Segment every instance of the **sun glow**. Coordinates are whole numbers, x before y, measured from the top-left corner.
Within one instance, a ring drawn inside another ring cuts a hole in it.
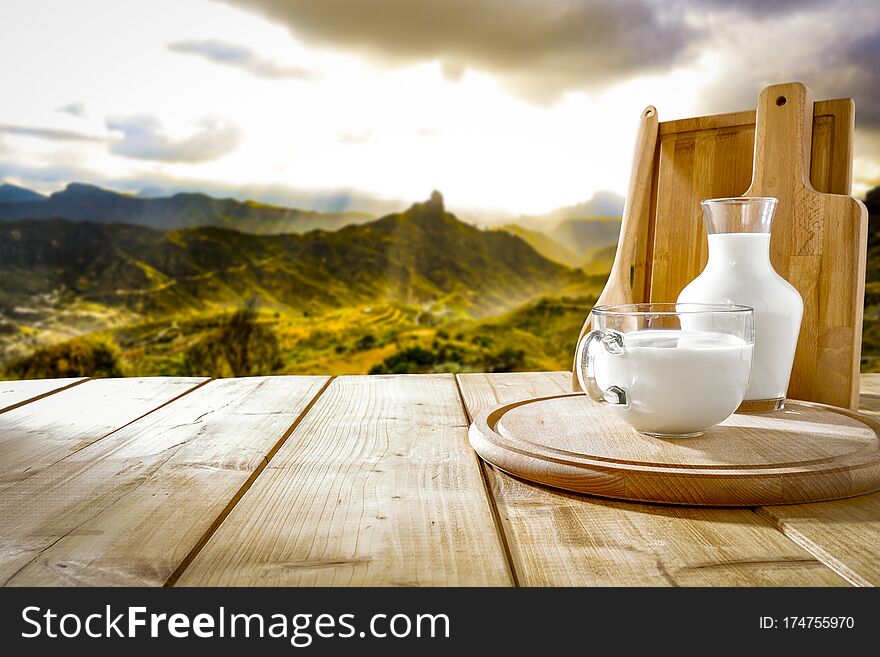
[[[5,3],[0,10],[0,24],[11,26],[0,43],[0,76],[7,92],[0,110],[0,125],[36,127],[80,135],[80,140],[0,131],[0,164],[5,163],[4,178],[49,192],[74,179],[137,190],[148,185],[226,190],[283,187],[301,190],[354,190],[376,197],[409,201],[425,198],[432,189],[442,190],[451,208],[512,214],[538,213],[583,201],[600,189],[625,194],[637,119],[645,105],[656,104],[663,120],[692,114],[700,91],[718,76],[718,58],[709,52],[663,75],[640,75],[593,92],[569,92],[542,105],[517,96],[490,74],[465,68],[454,78],[436,61],[404,66],[302,44],[284,27],[254,14],[204,0],[159,0],[59,2],[36,0],[25,3]],[[186,142],[188,157],[156,157],[149,144],[125,140],[158,141],[162,153]],[[199,158],[199,147],[213,156]]]
[[[4,4],[0,23],[17,26],[0,43],[0,72],[6,88],[20,92],[5,94],[0,123],[76,132],[95,140],[52,140],[20,134],[4,134],[0,156],[17,164],[19,182],[50,192],[72,178],[155,180],[168,184],[284,185],[301,189],[353,188],[378,196],[408,200],[423,198],[432,188],[442,189],[453,206],[494,208],[514,212],[534,212],[581,200],[600,187],[622,190],[627,145],[614,142],[627,130],[596,129],[594,103],[587,97],[568,98],[551,107],[539,107],[513,97],[488,76],[468,71],[457,82],[444,77],[439,63],[387,69],[352,57],[302,46],[284,29],[258,17],[222,5],[196,1],[58,3],[43,1]],[[154,116],[169,139],[186,138],[206,118],[235,124],[242,135],[236,148],[222,157],[200,162],[138,160],[110,153],[107,147],[122,136],[107,127],[108,118]],[[168,45],[185,39],[194,42],[216,40],[257,49],[262,57],[312,72],[306,79],[267,79],[168,49]],[[84,111],[76,117],[55,110],[70,103],[80,103]],[[81,20],[99,14],[102,21]]]

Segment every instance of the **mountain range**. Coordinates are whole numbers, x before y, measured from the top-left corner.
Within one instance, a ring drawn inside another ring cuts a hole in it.
[[[494,230],[506,232],[521,238],[540,254],[549,260],[575,268],[579,268],[583,263],[584,257],[565,246],[546,233],[531,230],[516,224],[504,224]]]
[[[526,242],[540,254],[550,260],[574,268],[583,269],[589,273],[601,273],[609,271],[615,254],[620,227],[620,218],[583,218],[565,220],[548,232],[533,231],[516,224],[505,224],[496,229],[518,236]]]
[[[545,259],[520,238],[504,232],[484,231],[460,221],[444,209],[443,198],[436,191],[428,201],[364,225],[350,225],[333,232],[318,230],[303,234],[255,235],[212,226],[164,230],[129,224],[58,219],[0,221],[0,311],[8,316],[38,298],[57,297],[60,303],[85,302],[151,316],[201,311],[233,305],[254,295],[266,306],[315,313],[377,300],[393,300],[415,305],[427,304],[465,310],[470,316],[479,317],[502,311],[539,295],[582,286],[588,278],[584,274]]]
[[[233,199],[219,199],[200,193],[179,193],[168,197],[148,198],[114,192],[96,186],[79,183],[69,183],[65,189],[45,197],[30,190],[8,184],[0,185],[0,221],[11,221],[23,219],[62,219],[100,223],[125,223],[163,230],[205,226],[233,229],[241,232],[257,234],[303,233],[314,229],[335,230],[351,224],[360,224],[375,220],[374,216],[359,212],[325,213],[268,205],[250,201],[241,202]]]
[[[0,186],[0,204],[5,203],[34,202],[44,201],[46,197],[29,189],[3,182]]]
[[[261,235],[308,232],[312,230],[335,231],[347,225],[361,225],[374,220],[375,216],[360,212],[320,212],[270,205],[253,201],[240,201],[229,198],[221,199],[201,193],[182,192],[167,196],[138,196],[120,193],[84,183],[70,183],[62,190],[47,196],[6,182],[0,185],[0,222],[28,219],[63,219],[80,222],[130,224],[162,230],[171,230],[208,226]],[[598,251],[616,244],[619,222],[617,216],[596,216],[597,212],[618,210],[622,201],[616,195],[602,192],[589,201],[539,216],[523,216],[515,223],[504,225],[500,229],[520,237],[542,255],[555,262],[576,268],[585,267],[591,271],[605,266],[604,261],[592,262]]]

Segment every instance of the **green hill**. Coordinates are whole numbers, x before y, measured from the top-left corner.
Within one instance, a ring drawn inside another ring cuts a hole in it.
[[[446,213],[441,195],[435,193],[429,201],[367,224],[305,234],[255,235],[214,227],[161,231],[130,224],[80,222],[57,219],[0,222],[0,358],[10,376],[40,376],[55,372],[103,372],[94,363],[109,362],[127,375],[229,374],[230,369],[215,358],[234,313],[244,307],[259,308],[253,320],[264,344],[272,347],[264,373],[365,373],[369,371],[466,371],[561,366],[568,357],[571,326],[581,322],[604,279],[548,261],[520,238],[502,231],[482,231]],[[539,296],[566,294],[579,300],[543,303],[496,322],[487,319],[532,303]],[[552,335],[531,334],[534,313],[550,317],[566,326]]]
[[[55,218],[100,223],[126,223],[163,230],[208,226],[226,228],[248,233],[261,234],[301,233],[316,229],[336,230],[346,225],[365,223],[374,219],[371,215],[353,212],[337,213],[323,213],[261,204],[253,201],[241,202],[231,199],[217,199],[201,193],[180,193],[169,197],[145,198],[112,192],[95,186],[72,182],[63,190],[45,198],[22,188],[0,190],[0,220],[41,219]]]
[[[596,253],[610,246],[617,244],[621,221],[620,217],[588,217],[590,218],[568,219],[561,222],[548,232],[553,239],[562,244],[581,258],[581,265],[590,262]]]
[[[163,231],[132,225],[59,220],[0,222],[0,311],[15,312],[15,308],[32,308],[52,298],[56,307],[74,303],[89,303],[152,317],[177,313],[198,312],[237,304],[255,296],[267,306],[313,313],[380,300],[392,300],[414,305],[431,304],[435,311],[462,312],[477,317],[502,311],[541,294],[584,285],[584,275],[547,260],[518,237],[501,232],[479,230],[446,213],[439,193],[429,201],[362,226],[349,226],[334,232],[314,231],[307,234],[257,235],[210,227]]]
[[[575,268],[580,267],[584,260],[547,234],[530,230],[516,224],[506,224],[496,229],[507,232],[521,238],[540,254],[549,260]]]

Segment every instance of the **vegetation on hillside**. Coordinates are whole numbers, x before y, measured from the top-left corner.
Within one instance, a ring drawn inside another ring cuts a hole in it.
[[[208,332],[184,351],[183,368],[186,374],[218,377],[231,376],[246,376],[271,373],[281,366],[278,340],[273,330],[257,320],[257,299],[252,298],[241,308],[222,321],[218,329]]]
[[[311,319],[259,308],[252,302],[235,311],[187,318],[154,320],[102,333],[99,338],[84,337],[37,350],[33,355],[12,362],[4,373],[11,378],[40,378],[58,376],[140,376],[163,375],[234,376],[261,374],[315,374],[394,373],[556,370],[569,368],[575,337],[596,296],[592,295],[579,297],[543,297],[501,315],[481,320],[458,318],[446,321],[420,309],[401,304],[343,309]],[[92,354],[86,358],[69,355],[84,352]]]
[[[115,343],[105,337],[85,336],[35,350],[32,354],[9,362],[3,369],[5,378],[18,379],[78,377],[84,376],[97,377],[115,377],[124,376],[125,372],[120,361],[119,350]]]
[[[589,281],[583,274],[545,259],[520,239],[506,233],[479,230],[446,213],[439,195],[429,201],[363,226],[350,226],[334,232],[314,231],[305,235],[251,235],[223,229],[203,227],[163,232],[127,224],[97,224],[59,220],[0,222],[0,311],[13,316],[15,308],[33,308],[48,295],[58,295],[55,309],[77,301],[128,311],[146,318],[199,313],[238,306],[242,300],[256,295],[266,306],[312,314],[379,301],[399,301],[412,305],[426,304],[476,316],[494,314],[553,290],[580,292]]]
[[[300,235],[256,235],[209,227],[163,231],[122,223],[94,223],[55,219],[0,222],[0,360],[20,362],[13,376],[37,377],[72,371],[64,349],[79,348],[79,341],[63,342],[73,334],[96,335],[115,357],[113,368],[82,362],[77,371],[88,374],[237,376],[274,373],[335,373],[458,371],[500,371],[566,367],[572,339],[604,281],[604,274],[592,276],[545,259],[520,238],[505,232],[481,230],[460,221],[445,211],[442,197],[435,192],[428,201],[368,224]],[[543,314],[559,318],[549,325],[528,319]],[[552,325],[571,324],[551,335]]]

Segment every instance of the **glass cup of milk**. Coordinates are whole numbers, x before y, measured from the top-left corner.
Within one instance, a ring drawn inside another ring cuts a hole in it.
[[[582,387],[595,400],[605,404],[637,431],[656,437],[683,437],[699,435],[729,417],[742,403],[750,382],[754,339],[753,308],[731,304],[666,303],[596,306],[592,312],[592,330],[578,344],[576,372]]]

